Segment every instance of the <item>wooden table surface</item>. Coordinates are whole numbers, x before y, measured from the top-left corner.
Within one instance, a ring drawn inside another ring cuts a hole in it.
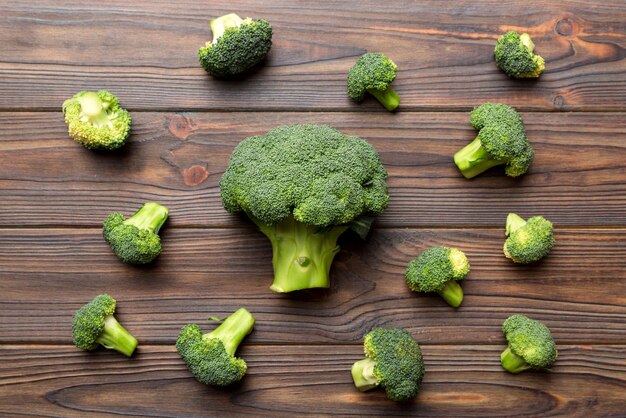
[[[0,416],[297,416],[301,415],[528,416],[626,416],[626,4],[624,0],[464,1],[258,1],[245,0],[1,1],[0,9]],[[303,122],[326,123],[372,142],[388,170],[391,202],[365,243],[346,235],[333,267],[331,289],[288,295],[273,294],[268,288],[272,277],[270,242],[247,220],[223,211],[217,184],[234,146],[246,136],[263,133],[277,125]],[[451,155],[474,138],[467,111],[485,101],[502,102],[520,109],[537,157],[528,175],[512,180],[496,168],[471,181],[461,178]],[[239,351],[250,367],[242,383],[226,390],[196,383],[177,354],[173,345],[181,325],[194,321],[209,329],[208,316],[225,316],[242,305],[254,313],[258,323]],[[348,369],[362,354],[362,336],[375,326],[406,327],[422,345],[427,369],[422,391],[416,401],[401,405],[386,400],[383,391],[357,392]],[[231,12],[268,19],[274,27],[274,45],[265,66],[241,81],[212,80],[197,64],[197,48],[210,38],[209,19]],[[127,148],[112,154],[90,152],[69,139],[61,110],[62,101],[81,90],[110,89],[133,114],[133,133]],[[171,216],[163,230],[164,253],[149,267],[128,267],[117,260],[101,237],[101,220],[113,210],[130,213],[147,200],[168,205]],[[466,296],[462,308],[453,311],[437,296],[411,294],[403,280],[404,266],[421,250],[430,245],[451,245],[466,251],[473,269],[463,286]],[[507,346],[499,328],[504,319],[514,313],[529,315],[549,325],[559,346],[559,358],[551,372],[510,375],[501,368],[498,354]],[[70,328],[73,311],[103,291],[118,299],[118,318],[141,343],[131,360],[108,350],[82,352],[72,345]],[[400,66],[394,86],[402,98],[400,111],[391,115],[372,99],[356,106],[346,98],[346,71],[365,51],[383,51]],[[514,265],[502,255],[505,216],[511,211],[526,217],[542,214],[555,223],[557,245],[547,259],[535,266]],[[496,69],[491,53],[498,34],[511,29],[530,32],[548,68],[538,81],[513,81]]]

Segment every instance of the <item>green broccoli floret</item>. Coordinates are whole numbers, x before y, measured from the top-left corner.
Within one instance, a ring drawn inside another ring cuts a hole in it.
[[[463,291],[457,281],[465,278],[470,270],[470,265],[468,260],[464,253],[458,249],[445,247],[432,247],[425,250],[416,258],[409,263],[405,273],[405,276],[408,287],[413,291],[418,292],[436,292],[451,306],[456,308],[461,305],[463,298]]]
[[[348,94],[351,99],[357,102],[361,102],[365,97],[366,92],[372,95],[388,110],[393,111],[398,107],[400,102],[400,97],[391,86],[397,75],[397,65],[390,59],[381,53],[367,53],[360,57],[350,70],[347,78]]]
[[[234,356],[238,347],[245,337],[252,332],[255,321],[251,313],[243,308],[241,308],[224,320],[222,324],[210,333],[203,334],[199,326],[195,324],[189,324],[183,327],[176,342],[176,348],[188,368],[198,381],[204,384],[219,386],[228,386],[242,379],[247,370],[246,362],[242,359]]]
[[[106,348],[115,350],[129,357],[132,355],[138,343],[136,339],[115,319],[114,314],[116,306],[116,300],[107,294],[103,294],[98,296],[75,312],[72,325],[72,336],[74,344],[79,348],[85,350],[95,350],[100,344]]]
[[[508,348],[501,353],[501,361],[503,368],[512,373],[519,373],[528,369],[546,369],[552,366],[557,358],[557,349],[549,329],[542,323],[522,315],[512,315],[503,322],[502,330],[509,344]]]
[[[364,350],[366,358],[358,361],[353,364],[351,371],[355,386],[361,391],[366,391],[380,386],[384,388],[388,399],[396,401],[404,401],[412,399],[418,394],[424,374],[424,368],[423,359],[420,347],[408,331],[402,329],[376,328],[364,337]]]
[[[512,259],[514,262],[526,264],[537,262],[548,254],[554,246],[555,242],[552,223],[541,216],[532,217],[526,221],[522,218],[514,213],[510,213],[507,218],[506,223],[506,236],[508,237],[504,245],[504,253],[506,257]]]
[[[468,145],[454,155],[454,161],[465,178],[472,178],[497,165],[506,165],[505,172],[508,176],[515,177],[523,174],[529,169],[534,157],[534,151],[527,138],[523,122],[517,111],[507,105],[486,103],[479,106],[471,112],[470,122],[475,129],[479,130],[478,136]]]
[[[198,53],[200,64],[210,75],[218,77],[232,76],[242,73],[262,61],[270,50],[272,43],[272,26],[265,20],[254,20],[250,18],[242,19],[236,14],[230,14],[211,20],[210,24],[214,39],[199,49]]]
[[[494,54],[497,66],[510,77],[519,78],[538,78],[545,69],[545,63],[542,57],[533,53],[535,46],[527,32],[520,35],[514,31],[510,31],[499,37],[495,47]]]
[[[334,257],[339,251],[336,239],[354,223],[361,233],[368,226],[367,217],[380,214],[387,207],[388,199],[386,179],[387,173],[373,147],[360,138],[346,135],[332,128],[322,125],[292,125],[278,127],[263,135],[244,139],[233,152],[227,169],[220,182],[221,195],[225,209],[230,213],[245,212],[271,241],[273,249],[274,280],[271,289],[277,292],[284,292],[329,286],[329,271]]]
[[[132,264],[145,264],[154,260],[163,251],[158,233],[168,216],[168,208],[153,202],[144,204],[134,215],[127,219],[120,213],[116,212],[110,214],[105,220],[103,226],[103,236],[121,261]]]
[[[125,109],[121,107],[117,98],[106,90],[96,92],[81,91],[63,103],[63,111],[70,136],[85,147],[94,150],[114,150],[124,145],[129,134],[131,126],[131,116]]]

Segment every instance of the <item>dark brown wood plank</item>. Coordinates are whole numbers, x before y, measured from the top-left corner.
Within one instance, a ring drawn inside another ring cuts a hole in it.
[[[243,346],[239,353],[248,362],[249,372],[241,383],[229,389],[219,389],[203,386],[192,378],[172,346],[142,346],[131,360],[114,353],[85,353],[69,346],[0,346],[0,415],[15,416],[25,413],[41,416],[91,417],[109,414],[128,416],[274,416],[440,416],[553,416],[582,417],[623,415],[626,396],[626,346],[559,346],[559,358],[551,372],[510,375],[499,366],[499,355],[505,344],[483,346],[422,346],[426,365],[426,374],[418,399],[407,403],[394,403],[386,399],[383,390],[361,393],[354,388],[349,371],[351,364],[363,356],[360,345],[338,346]]]
[[[163,229],[164,252],[154,265],[143,268],[127,266],[118,261],[104,242],[98,229],[68,230],[0,230],[0,342],[69,343],[71,315],[81,305],[99,293],[108,292],[118,299],[118,318],[143,343],[172,343],[184,324],[194,322],[210,327],[207,317],[223,316],[244,305],[257,317],[257,332],[251,338],[251,343],[351,343],[359,340],[368,329],[375,326],[409,327],[426,344],[462,344],[496,342],[502,339],[500,327],[505,318],[514,313],[525,314],[545,322],[560,343],[626,343],[626,283],[623,279],[626,256],[626,230],[557,229],[558,244],[548,258],[536,266],[516,266],[502,255],[503,230],[413,230],[393,229],[375,230],[367,243],[349,235],[341,241],[343,248],[333,264],[331,288],[289,295],[274,294],[268,289],[272,279],[270,243],[253,227],[237,229]],[[448,307],[438,295],[413,294],[406,286],[403,275],[407,263],[423,249],[433,245],[449,245],[465,250],[473,269],[463,285],[466,296],[462,307],[458,311]]]
[[[119,209],[129,214],[146,201],[157,200],[171,208],[170,226],[242,226],[241,218],[225,213],[221,205],[218,183],[234,147],[244,137],[265,132],[277,125],[309,122],[330,124],[347,133],[362,136],[375,146],[390,174],[391,205],[378,221],[380,227],[405,226],[501,226],[510,210],[526,216],[542,214],[558,225],[626,225],[626,113],[523,114],[529,137],[536,150],[536,160],[529,173],[517,179],[507,178],[499,168],[470,181],[463,178],[452,161],[453,154],[468,143],[476,134],[468,122],[468,113],[425,113],[389,115],[381,113],[202,113],[184,114],[162,113],[135,113],[134,133],[129,144],[121,153],[109,154],[88,152],[68,137],[61,113],[0,113],[0,187],[3,197],[0,201],[0,225],[97,226],[108,213]]]
[[[104,6],[98,1],[46,1],[30,2],[3,2],[0,6],[0,45],[4,45],[0,70],[0,109],[59,109],[63,100],[82,89],[108,88],[119,96],[123,104],[132,109],[231,109],[334,110],[357,111],[382,108],[371,99],[359,107],[350,103],[345,92],[345,75],[358,56],[367,51],[384,51],[398,64],[400,71],[395,86],[402,97],[402,109],[466,109],[485,101],[498,100],[527,109],[558,110],[623,110],[626,99],[626,76],[624,54],[626,43],[626,11],[621,0],[599,2],[547,0],[534,2],[531,8],[525,2],[493,0],[444,2],[433,0],[416,2],[396,1],[338,1],[317,3],[286,0],[263,2],[185,0],[180,2],[111,0]],[[217,81],[208,77],[197,63],[197,49],[210,38],[209,19],[231,12],[269,19],[275,28],[275,41],[266,66],[243,81]],[[492,55],[496,37],[510,29],[530,32],[549,69],[538,82],[511,81],[495,67]]]

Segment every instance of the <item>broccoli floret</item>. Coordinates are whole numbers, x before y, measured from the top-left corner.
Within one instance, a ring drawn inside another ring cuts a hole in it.
[[[552,223],[541,216],[532,217],[526,221],[522,218],[514,213],[510,213],[507,218],[506,223],[506,239],[503,250],[506,257],[512,259],[514,262],[526,264],[537,262],[548,254],[554,246],[555,242]]]
[[[214,39],[199,49],[198,53],[200,64],[211,76],[222,77],[237,75],[256,65],[264,59],[270,50],[272,43],[272,26],[265,20],[254,20],[250,18],[242,19],[236,14],[230,14],[211,20],[210,24]]]
[[[203,334],[199,326],[195,324],[189,324],[183,327],[176,342],[177,350],[190,371],[200,383],[209,385],[222,386],[228,386],[242,379],[247,370],[246,362],[242,359],[234,356],[238,347],[245,337],[252,332],[255,321],[251,313],[243,308],[241,308],[227,318],[212,332]]]
[[[284,292],[329,286],[328,274],[334,257],[339,251],[336,240],[354,221],[361,233],[368,226],[361,217],[378,215],[387,207],[388,199],[386,179],[387,173],[373,147],[360,138],[346,135],[325,125],[293,125],[277,127],[264,135],[245,138],[233,152],[227,169],[220,182],[221,195],[225,209],[231,213],[245,212],[271,241],[273,249],[274,280],[271,289],[277,292]]]
[[[396,401],[404,401],[412,399],[418,394],[424,374],[424,368],[423,359],[420,347],[408,331],[402,329],[376,328],[364,337],[364,350],[366,358],[358,361],[353,364],[351,371],[355,386],[361,391],[366,391],[380,386],[384,388],[388,399]]]
[[[558,355],[556,346],[549,329],[542,323],[522,315],[513,315],[506,319],[502,326],[502,330],[509,344],[508,348],[501,353],[501,361],[503,368],[512,373],[518,373],[530,369],[546,369],[552,366]]]
[[[391,86],[397,75],[397,65],[390,59],[381,53],[367,53],[360,57],[350,70],[347,78],[348,94],[351,99],[357,102],[361,102],[365,97],[366,92],[372,95],[388,110],[393,111],[398,107],[400,102],[400,97]]]
[[[114,150],[124,145],[129,134],[131,126],[131,116],[125,109],[121,107],[117,98],[106,90],[96,92],[81,91],[63,103],[63,111],[70,136],[85,147],[94,150]]]
[[[517,111],[507,105],[486,103],[479,106],[471,112],[470,122],[475,129],[479,130],[478,136],[468,145],[454,155],[454,161],[465,178],[472,178],[497,165],[506,165],[505,172],[508,176],[515,177],[523,174],[529,169],[534,157],[534,151],[527,138],[523,122]]]
[[[545,69],[545,63],[542,57],[533,53],[535,46],[527,32],[520,35],[514,31],[510,31],[499,37],[495,47],[494,54],[497,66],[510,77],[519,78],[538,78]]]
[[[138,343],[136,339],[115,319],[114,314],[116,306],[116,300],[107,294],[103,294],[98,296],[75,312],[72,325],[72,336],[74,344],[79,348],[85,350],[95,350],[100,344],[106,348],[115,350],[129,357],[132,355]]]
[[[457,307],[461,305],[463,298],[463,291],[457,281],[465,278],[470,270],[470,265],[468,260],[464,253],[458,249],[445,247],[432,247],[425,250],[416,258],[409,263],[405,273],[405,276],[408,287],[413,291],[418,292],[437,292],[451,307]]]
[[[144,204],[134,215],[127,219],[120,213],[116,212],[112,213],[104,220],[103,229],[103,236],[121,261],[132,264],[145,264],[154,260],[163,251],[158,233],[168,216],[168,208],[153,202]]]

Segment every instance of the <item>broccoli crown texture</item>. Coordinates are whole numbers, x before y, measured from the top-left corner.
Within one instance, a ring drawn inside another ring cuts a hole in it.
[[[251,332],[254,325],[254,318],[247,310],[241,308],[228,318],[214,331],[204,335],[197,324],[189,324],[183,327],[176,342],[176,348],[190,371],[199,382],[209,385],[222,386],[228,386],[242,379],[247,370],[246,362],[242,359],[234,356],[237,348],[245,336]]]
[[[555,244],[552,223],[541,216],[532,217],[526,221],[522,218],[512,213],[508,215],[506,225],[506,232],[507,238],[504,245],[504,253],[506,257],[512,259],[514,262],[527,264],[537,262],[548,254]]]
[[[355,136],[349,136],[327,126],[306,124],[277,127],[264,135],[246,138],[234,150],[227,169],[220,182],[221,195],[225,209],[232,213],[244,211],[258,223],[273,225],[290,217],[301,223],[318,227],[326,227],[346,224],[365,214],[379,215],[387,206],[388,199],[386,179],[387,174],[375,149],[365,141]]]
[[[535,46],[530,37],[526,32],[521,35],[514,31],[510,31],[499,37],[496,43],[494,54],[497,66],[510,77],[521,78],[538,78],[545,69],[545,63],[542,57],[533,53]]]
[[[381,53],[372,52],[374,53],[367,53],[360,57],[350,70],[347,78],[348,94],[351,99],[357,102],[362,101],[368,92],[373,95],[390,111],[395,109],[399,104],[400,98],[391,86],[397,75],[397,65],[390,59]]]
[[[124,145],[129,134],[131,126],[131,116],[125,109],[121,107],[117,98],[106,90],[96,92],[81,91],[63,103],[63,109],[70,136],[86,148],[96,150],[114,150]]]
[[[357,370],[371,376],[365,377],[375,382],[367,388],[367,390],[379,385],[385,389],[387,397],[392,400],[401,401],[412,399],[418,394],[424,374],[424,367],[421,349],[408,331],[396,328],[375,328],[364,337],[364,351],[367,358],[365,362],[374,366],[360,369],[358,365],[364,361],[355,363]]]
[[[198,50],[199,60],[203,68],[210,74],[217,77],[223,77],[237,75],[256,65],[264,59],[270,50],[272,43],[272,26],[265,20],[242,19],[235,14],[229,14],[211,21],[211,27],[213,34],[213,40]]]
[[[475,108],[470,114],[470,124],[480,132],[474,141],[455,154],[454,159],[456,164],[466,178],[471,178],[496,165],[506,165],[505,172],[508,176],[516,177],[525,173],[532,163],[534,156],[534,151],[527,138],[523,122],[519,113],[509,106],[502,104],[485,103]]]
[[[502,365],[509,371],[516,373],[530,368],[535,369],[545,369],[550,367],[555,361],[558,354],[556,346],[549,329],[542,323],[522,315],[513,315],[506,319],[502,326],[502,330],[508,342],[509,346],[502,355]]]
[[[74,344],[79,348],[86,350],[93,350],[101,345],[107,348],[116,350],[130,357],[137,345],[137,340],[127,331],[121,326],[113,316],[116,308],[116,300],[107,294],[103,294],[96,297],[88,303],[75,312],[72,324],[72,336]]]
[[[151,262],[161,253],[162,249],[160,238],[158,232],[168,216],[168,208],[153,202],[149,202],[143,205],[132,217],[125,219],[123,215],[117,212],[111,213],[103,222],[103,236],[120,260],[132,264],[143,264]]]

